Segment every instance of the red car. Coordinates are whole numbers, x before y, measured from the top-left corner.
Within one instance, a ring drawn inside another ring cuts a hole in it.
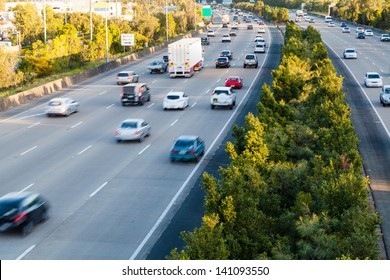
[[[226,87],[232,87],[236,89],[241,89],[243,86],[243,79],[238,76],[231,76],[226,79],[225,84]]]

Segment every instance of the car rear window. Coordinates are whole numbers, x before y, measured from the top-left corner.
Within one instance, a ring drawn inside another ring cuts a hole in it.
[[[135,91],[135,86],[125,86],[124,88],[123,86],[123,91],[127,93],[134,93]]]
[[[246,59],[254,59],[254,55],[248,55],[247,54]]]
[[[355,50],[346,50],[347,53],[355,53]]]
[[[121,126],[121,128],[137,128],[137,122],[123,122]]]
[[[379,79],[381,77],[377,74],[370,74],[369,73],[368,78],[376,79]]]
[[[180,98],[180,96],[176,95],[169,95],[168,94],[167,99],[172,100],[176,100]]]
[[[230,76],[229,80],[235,81],[239,79],[236,77],[231,77]]]
[[[127,77],[131,74],[127,73],[118,73],[118,75],[116,76],[121,77]]]
[[[189,140],[182,139],[178,140],[177,140],[175,144],[176,147],[189,147],[193,145],[194,145],[194,141],[193,140]]]
[[[49,106],[60,106],[61,104],[61,102],[59,101],[50,101],[49,104]]]
[[[226,57],[225,57],[218,58],[218,61],[221,62],[226,62],[227,60],[227,58]]]
[[[213,94],[217,94],[217,95],[221,94],[225,94],[228,95],[229,93],[229,91],[225,90],[215,90]]]

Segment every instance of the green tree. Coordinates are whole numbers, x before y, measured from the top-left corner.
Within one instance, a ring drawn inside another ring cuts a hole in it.
[[[43,23],[42,19],[37,10],[34,4],[27,3],[23,5],[19,4],[15,6],[13,10],[15,17],[15,25],[16,29],[20,32],[20,41],[27,44],[31,44],[41,38],[43,33]]]

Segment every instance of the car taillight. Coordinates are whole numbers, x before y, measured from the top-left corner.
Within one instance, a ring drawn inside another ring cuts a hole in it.
[[[14,222],[18,222],[22,220],[26,217],[26,213],[24,212],[19,213],[14,219]]]
[[[120,135],[121,134],[120,130],[116,130],[115,133],[115,135]]]
[[[191,150],[187,151],[187,154],[194,154],[197,152],[194,150]]]
[[[139,129],[138,131],[137,129],[134,133],[135,135],[139,135],[140,133]]]
[[[171,153],[174,154],[178,154],[179,152],[179,150],[175,149],[171,149]]]

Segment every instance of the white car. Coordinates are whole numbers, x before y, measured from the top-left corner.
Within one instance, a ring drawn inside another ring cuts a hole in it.
[[[265,45],[262,43],[257,43],[254,50],[254,53],[265,53]]]
[[[165,97],[163,103],[163,108],[164,110],[173,109],[182,109],[182,110],[189,105],[189,97],[183,92],[169,92]]]
[[[231,88],[233,87],[216,87],[213,91],[210,99],[211,109],[213,109],[217,106],[221,106],[228,107],[232,110],[236,103],[236,96],[235,91]]]
[[[256,43],[257,39],[264,39],[262,35],[256,35],[254,40]]]
[[[384,107],[388,105],[390,105],[390,85],[384,85],[380,93],[380,101]]]
[[[364,85],[367,87],[382,87],[383,85],[382,77],[376,72],[368,72],[365,74],[364,81]]]
[[[346,59],[357,59],[357,54],[356,50],[351,48],[346,48],[348,49],[345,49],[343,53],[343,57]]]
[[[349,27],[343,27],[342,32],[343,33],[350,33],[351,32]]]
[[[259,27],[258,29],[258,33],[265,33],[266,31],[264,27]]]
[[[356,33],[363,32],[365,31],[363,27],[357,27],[356,29]]]
[[[372,30],[370,29],[366,29],[364,32],[366,36],[373,36],[374,35]]]
[[[335,23],[331,21],[329,22],[328,23],[328,27],[335,27]]]
[[[213,30],[208,30],[207,32],[207,36],[210,37],[215,37],[215,31]]]
[[[58,115],[68,116],[71,114],[79,111],[79,103],[76,101],[70,98],[54,98],[49,101],[47,105],[46,114],[49,118],[51,116]]]
[[[264,38],[258,38],[255,40],[256,44],[264,44],[264,46],[266,46],[266,42]]]
[[[231,42],[231,38],[229,34],[224,34],[222,37],[222,42]]]
[[[143,138],[150,136],[151,132],[151,125],[143,120],[144,119],[127,119],[123,121],[122,122],[117,130],[116,128],[115,135],[115,137],[118,143],[119,142],[127,140],[137,140],[141,142],[145,139]]]

